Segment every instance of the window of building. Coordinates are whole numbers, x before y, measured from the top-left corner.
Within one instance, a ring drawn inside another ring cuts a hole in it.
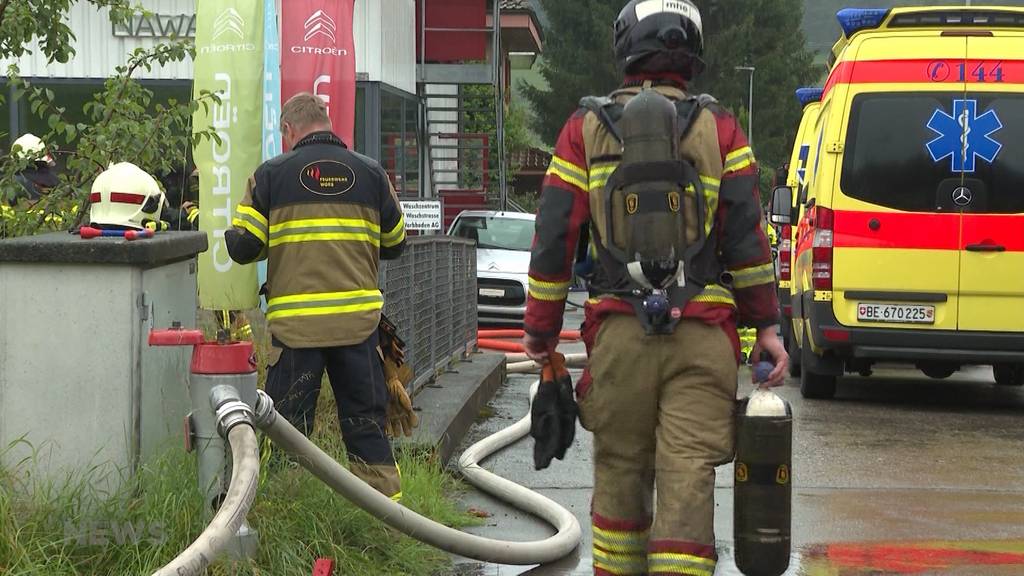
[[[414,96],[382,86],[380,107],[381,115],[381,163],[390,176],[396,189],[401,196],[414,197],[419,196],[420,178],[420,162],[418,142],[419,108],[419,100]]]

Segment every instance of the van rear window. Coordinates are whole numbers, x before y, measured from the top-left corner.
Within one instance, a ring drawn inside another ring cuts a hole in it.
[[[863,94],[855,97],[852,105],[840,185],[844,195],[877,205],[905,211],[934,212],[962,210],[973,213],[1024,213],[1024,97],[1012,94],[981,94],[965,96],[961,93],[903,93]],[[974,201],[969,206],[958,206],[953,203],[953,192],[962,185],[970,188]],[[961,154],[964,141],[971,143],[966,158]]]

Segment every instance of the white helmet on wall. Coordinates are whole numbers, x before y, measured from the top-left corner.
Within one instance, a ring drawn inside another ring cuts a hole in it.
[[[16,157],[22,159],[45,163],[50,166],[55,166],[55,162],[52,156],[48,152],[44,142],[36,136],[30,133],[26,133],[14,141],[11,150],[11,154]]]
[[[125,162],[112,165],[97,177],[92,187],[91,196],[90,222],[95,226],[116,226],[143,229],[148,221],[159,221],[166,199],[155,178],[133,164]]]

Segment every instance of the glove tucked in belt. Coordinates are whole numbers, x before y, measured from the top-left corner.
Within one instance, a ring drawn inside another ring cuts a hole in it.
[[[534,461],[536,470],[542,470],[548,467],[554,458],[563,460],[568,449],[574,441],[578,408],[575,400],[571,377],[565,366],[565,358],[561,353],[551,352],[548,364],[543,368],[541,382],[531,407],[531,427],[530,434],[534,439]]]

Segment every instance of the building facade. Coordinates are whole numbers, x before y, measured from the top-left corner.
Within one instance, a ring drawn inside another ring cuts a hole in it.
[[[356,0],[353,27],[357,59],[356,150],[378,159],[391,158],[390,167],[393,178],[404,194],[419,195],[419,162],[417,152],[420,100],[416,94],[416,17],[414,0]],[[190,38],[195,36],[196,0],[141,0],[150,15],[137,15],[128,25],[112,26],[107,8],[98,10],[91,4],[82,1],[73,4],[67,21],[75,36],[76,55],[67,64],[47,63],[40,51],[31,46],[32,53],[13,61],[0,62],[5,71],[10,64],[17,64],[21,76],[36,85],[54,90],[57,105],[65,108],[71,120],[84,120],[83,107],[136,48],[148,48],[176,37]],[[192,91],[193,63],[187,60],[146,71],[141,69],[136,76],[160,101],[189,99]],[[0,132],[9,134],[11,140],[26,132],[41,134],[47,131],[46,121],[35,116],[10,94],[0,113]]]
[[[440,190],[458,190],[467,186],[461,182],[496,143],[498,131],[466,133],[472,122],[463,105],[467,86],[500,86],[508,98],[509,73],[515,54],[535,54],[541,51],[540,23],[524,0],[356,0],[353,25],[357,71],[355,150],[381,161],[403,198],[440,196]],[[140,0],[147,13],[138,15],[129,24],[112,25],[108,11],[86,2],[73,3],[67,21],[74,34],[76,55],[67,64],[49,63],[35,46],[28,46],[32,53],[16,60],[0,61],[0,66],[17,65],[21,76],[37,86],[51,89],[71,122],[85,121],[84,106],[135,50],[178,38],[193,38],[196,30],[196,0]],[[188,60],[136,73],[141,83],[153,92],[157,101],[190,99],[192,90],[193,62]],[[10,142],[26,131],[41,135],[47,132],[46,121],[32,114],[28,105],[15,99],[13,91],[0,109],[0,132],[10,134]],[[501,4],[500,39],[495,42],[493,12]],[[483,179],[488,180],[493,171],[484,162]]]

